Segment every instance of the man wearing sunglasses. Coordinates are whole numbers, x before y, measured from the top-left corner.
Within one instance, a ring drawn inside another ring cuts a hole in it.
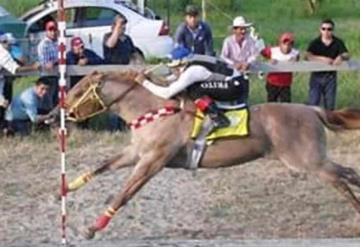
[[[334,32],[335,24],[331,19],[326,19],[321,22],[320,29],[320,36],[313,40],[308,47],[306,55],[306,59],[332,65],[338,65],[350,58],[348,51],[343,41],[335,36],[333,33]],[[334,110],[336,103],[337,77],[336,71],[324,71],[320,72],[313,72],[310,77],[309,98],[309,105],[320,105],[321,98],[323,98],[324,108],[330,110]]]

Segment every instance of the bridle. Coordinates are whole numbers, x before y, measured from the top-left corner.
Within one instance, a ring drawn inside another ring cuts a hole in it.
[[[106,111],[115,103],[122,100],[127,94],[135,88],[139,84],[135,83],[133,84],[118,96],[113,99],[108,103],[105,102],[104,97],[101,93],[101,89],[102,89],[105,82],[101,80],[96,81],[91,81],[90,86],[85,92],[73,105],[68,107],[68,113],[67,120],[78,122],[82,121]],[[95,111],[85,115],[81,115],[81,107],[85,107],[90,104],[97,106]]]

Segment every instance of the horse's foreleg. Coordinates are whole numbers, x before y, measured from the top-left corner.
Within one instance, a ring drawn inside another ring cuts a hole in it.
[[[95,224],[87,228],[85,233],[85,237],[89,239],[94,237],[95,233],[103,229],[107,226],[111,219],[119,209],[129,201],[141,188],[149,179],[157,173],[165,166],[166,160],[166,154],[152,151],[147,154],[143,155],[138,163],[135,167],[132,173],[129,178],[125,183],[124,187],[121,191],[113,200],[103,215],[102,215],[96,220]]]
[[[90,181],[96,176],[101,174],[109,170],[115,170],[121,168],[123,168],[134,165],[137,162],[138,158],[135,150],[133,146],[127,146],[121,153],[106,160],[102,163],[99,167],[92,171],[89,171],[78,177],[69,183],[67,187],[67,191],[70,192],[78,190]]]
[[[335,187],[353,206],[358,213],[360,213],[360,202],[346,182],[359,186],[359,182],[358,178],[359,178],[355,171],[350,168],[346,168],[339,165],[331,161],[327,161],[325,165],[318,170],[318,174],[321,179],[329,183]],[[357,178],[355,180],[354,177],[356,174]],[[349,171],[352,176],[349,177]],[[350,172],[350,170],[354,171]]]

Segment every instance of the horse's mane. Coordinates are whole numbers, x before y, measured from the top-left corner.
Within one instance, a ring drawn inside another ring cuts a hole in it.
[[[131,69],[124,71],[112,71],[107,73],[103,73],[103,78],[107,80],[111,80],[116,82],[120,82],[125,83],[123,82],[133,83],[136,77],[139,73],[138,71]]]

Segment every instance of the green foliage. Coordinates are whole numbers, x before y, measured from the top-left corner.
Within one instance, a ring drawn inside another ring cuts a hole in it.
[[[0,6],[2,6],[3,7],[14,15],[16,16],[20,16],[33,7],[39,4],[40,1],[38,0],[16,0],[12,1],[8,0],[0,0]]]

